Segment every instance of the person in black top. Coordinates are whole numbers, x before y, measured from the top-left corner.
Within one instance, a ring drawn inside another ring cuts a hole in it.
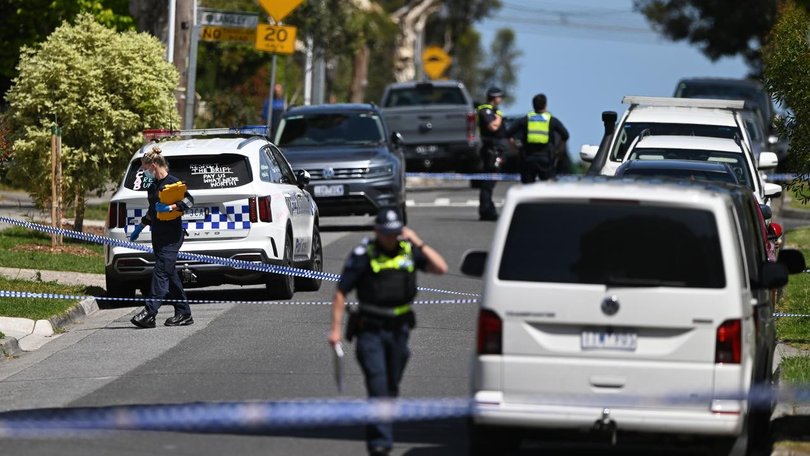
[[[186,191],[182,199],[170,204],[160,202],[160,192],[170,185],[178,183],[179,179],[169,173],[169,166],[159,147],[155,146],[143,155],[141,165],[145,179],[151,181],[147,188],[149,208],[130,236],[130,241],[135,242],[146,225],[151,227],[151,241],[155,257],[155,261],[149,297],[143,310],[131,319],[132,324],[142,328],[154,328],[156,315],[164,299],[173,299],[172,304],[175,309],[174,315],[165,321],[165,326],[182,326],[194,324],[185,292],[175,266],[179,250],[183,243],[185,233],[180,215],[193,206],[193,197]],[[159,213],[171,215],[158,216]]]
[[[416,269],[442,275],[447,272],[447,264],[440,254],[428,245],[412,230],[404,225],[397,209],[381,209],[375,220],[375,240],[365,242],[353,250],[346,261],[333,299],[329,344],[335,345],[342,342],[341,328],[346,302],[346,295],[355,288],[359,303],[357,310],[350,313],[346,334],[347,341],[357,337],[356,355],[364,375],[368,397],[377,399],[398,397],[400,383],[410,354],[408,342],[410,332],[415,326],[415,317],[410,305],[417,292]],[[366,443],[369,454],[375,456],[389,455],[393,444],[393,429],[391,423],[378,423],[366,426]]]
[[[569,133],[560,120],[550,114],[546,109],[547,99],[544,94],[538,94],[533,97],[532,103],[534,110],[516,121],[508,130],[505,135],[512,141],[517,135],[523,144],[520,150],[520,166],[521,182],[526,183],[534,182],[536,179],[545,180],[555,177],[560,151],[565,154],[565,143],[569,138]]]
[[[487,90],[487,103],[477,106],[479,129],[482,143],[480,153],[483,173],[495,173],[499,171],[503,159],[504,151],[503,145],[505,128],[503,121],[503,114],[498,108],[503,98],[504,94],[502,90],[496,87],[492,87]],[[480,182],[479,203],[479,220],[497,220],[497,212],[492,197],[496,180],[484,180]]]

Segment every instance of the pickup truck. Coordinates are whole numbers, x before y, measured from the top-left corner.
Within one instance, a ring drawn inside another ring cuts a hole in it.
[[[443,79],[442,81],[418,81],[389,84],[384,91],[380,108],[390,132],[399,132],[403,137],[403,150],[407,171],[432,171],[436,170],[475,171],[479,165],[478,150],[480,146],[480,140],[474,103],[462,82]]]

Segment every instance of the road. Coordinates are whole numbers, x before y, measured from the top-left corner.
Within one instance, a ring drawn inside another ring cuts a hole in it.
[[[38,350],[0,364],[0,411],[137,404],[337,398],[326,335],[329,323],[329,307],[323,304],[271,305],[258,302],[264,299],[261,287],[189,290],[189,299],[216,299],[241,302],[193,305],[195,326],[138,330],[129,323],[136,307],[102,309]],[[217,455],[226,454],[355,455],[364,453],[363,428],[352,427],[281,431],[267,435],[195,434],[172,432],[120,432],[71,438],[3,439],[2,454],[48,455],[59,454],[63,456],[97,454],[134,455],[170,454]],[[417,307],[418,324],[411,341],[412,356],[402,386],[403,397],[462,397],[468,395],[469,365],[475,337],[476,304],[425,305]],[[466,249],[488,248],[495,223],[477,221],[477,207],[466,202],[477,200],[477,190],[458,186],[436,190],[419,190],[410,193],[409,224],[446,257],[451,271],[445,276],[420,275],[419,286],[478,293],[482,282],[459,274],[459,263]],[[397,425],[394,456],[466,455],[466,430],[463,419]],[[338,273],[347,254],[369,231],[371,218],[324,218],[325,271]],[[683,447],[667,445],[643,446],[610,453],[601,447],[590,453],[591,447],[557,447],[530,442],[520,454],[550,454],[648,454],[651,450],[662,453]],[[353,356],[347,357],[345,398],[364,398],[362,377]],[[295,294],[295,303],[329,301],[335,284],[326,281],[319,292]],[[418,299],[453,298],[445,294],[422,292]],[[159,322],[172,315],[171,306],[163,306]],[[496,200],[501,199],[507,184],[498,184]]]

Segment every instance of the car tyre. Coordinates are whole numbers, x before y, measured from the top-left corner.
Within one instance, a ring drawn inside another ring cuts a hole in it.
[[[133,298],[135,294],[136,285],[108,276],[106,278],[106,297],[123,298]],[[130,305],[134,303],[134,301],[111,301],[107,302],[107,306],[119,306]]]
[[[295,289],[295,277],[290,274],[270,274],[267,280],[266,286],[271,299],[285,300],[293,297]],[[283,256],[282,262],[280,266],[288,268],[292,267],[292,257],[293,259],[292,245],[293,241],[291,233],[288,230],[285,240]]]
[[[469,447],[469,456],[496,456],[512,454],[521,448],[521,437],[516,430],[500,427],[478,425],[471,422],[468,425]]]
[[[312,244],[311,258],[303,268],[315,272],[323,272],[323,249],[318,226],[313,227]],[[313,277],[309,278],[301,277],[295,277],[295,289],[303,291],[319,291],[323,280],[319,277]]]

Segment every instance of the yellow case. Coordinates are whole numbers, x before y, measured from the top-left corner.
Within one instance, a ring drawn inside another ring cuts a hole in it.
[[[178,182],[165,186],[159,193],[159,202],[170,205],[182,200],[187,190],[187,187],[185,183],[178,181]],[[182,211],[174,211],[170,212],[157,212],[157,218],[162,221],[174,220],[175,219],[182,216]]]

